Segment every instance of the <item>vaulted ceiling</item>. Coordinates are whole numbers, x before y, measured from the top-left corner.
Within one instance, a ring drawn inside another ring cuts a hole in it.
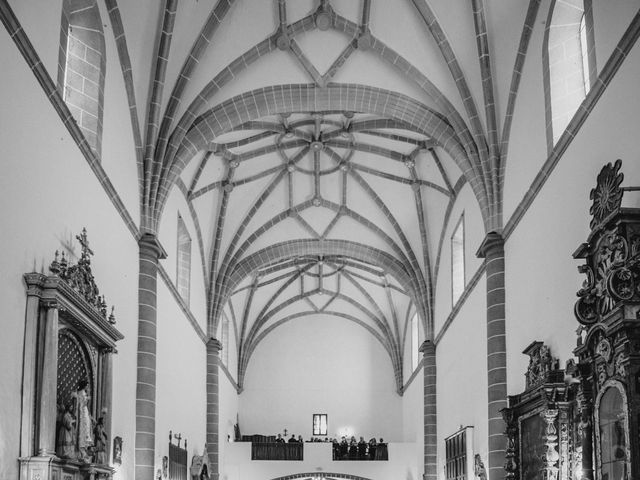
[[[138,141],[143,230],[156,232],[169,194],[178,188],[187,203],[194,223],[202,273],[206,288],[209,335],[215,335],[223,314],[232,321],[238,340],[238,384],[259,341],[285,322],[310,314],[324,313],[357,323],[386,349],[393,365],[398,387],[402,385],[402,360],[409,318],[418,312],[427,339],[433,336],[434,291],[445,234],[454,202],[465,186],[473,191],[486,231],[501,228],[501,195],[509,117],[519,76],[511,76],[523,23],[530,22],[539,2],[525,2],[417,0],[395,1],[298,0],[198,2],[188,10],[175,0],[168,0],[160,11],[156,61],[150,63],[151,87],[138,79],[131,94],[149,105],[146,118],[139,109],[133,120],[145,126],[146,138]],[[493,67],[487,22],[502,39],[497,48],[511,68]],[[145,65],[144,52],[132,49],[132,62]],[[119,7],[124,19],[133,7],[125,2]],[[485,3],[496,7],[489,16]]]

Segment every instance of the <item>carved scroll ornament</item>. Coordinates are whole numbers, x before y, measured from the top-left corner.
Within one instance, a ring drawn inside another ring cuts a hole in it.
[[[618,302],[631,300],[635,296],[640,296],[640,237],[636,235],[631,236],[631,247],[625,237],[614,231],[606,231],[600,240],[593,258],[593,267],[588,264],[579,267],[579,271],[587,276],[581,289],[577,292],[578,300],[575,305],[574,311],[578,321],[584,325],[591,325],[599,321],[601,317],[612,311]]]

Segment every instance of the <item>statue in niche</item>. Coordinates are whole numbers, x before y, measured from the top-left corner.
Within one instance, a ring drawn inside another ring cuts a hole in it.
[[[106,448],[108,439],[107,434],[104,427],[104,417],[105,411],[103,411],[103,415],[97,421],[95,426],[93,430],[94,436],[94,462],[103,465],[107,464],[106,452]]]
[[[75,436],[76,427],[75,429],[76,420],[72,413],[73,407],[71,402],[67,402],[64,412],[62,415],[58,429],[58,437],[57,454],[62,458],[75,458]]]
[[[93,437],[92,418],[89,411],[90,399],[88,388],[88,382],[85,378],[79,381],[78,390],[71,395],[71,399],[76,420],[76,428],[78,455],[78,459],[86,463],[90,463],[90,451],[94,444]]]
[[[475,454],[474,459],[474,473],[477,478],[481,480],[487,480],[487,478],[486,469],[482,460],[480,454]]]

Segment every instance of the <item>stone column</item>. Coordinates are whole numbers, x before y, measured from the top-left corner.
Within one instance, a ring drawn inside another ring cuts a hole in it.
[[[58,302],[54,299],[49,299],[42,302],[46,308],[45,320],[43,327],[43,357],[39,405],[38,456],[55,456],[56,421],[57,415],[57,394],[58,332]]]
[[[156,304],[157,300],[157,280],[158,260],[166,257],[166,254],[155,236],[145,233],[139,241],[139,278],[138,301],[139,305],[138,324],[136,403],[135,469],[135,480],[154,480],[155,450],[155,420],[156,398],[156,354],[157,320]]]
[[[435,344],[430,340],[425,340],[419,350],[423,354],[424,402],[424,469],[423,480],[436,480],[438,476],[437,465],[437,425],[436,392],[436,365]]]
[[[507,406],[506,363],[505,310],[505,282],[504,241],[501,235],[495,232],[489,232],[477,252],[478,257],[485,258],[486,268],[487,308],[487,352],[488,386],[488,477],[492,480],[500,480],[505,478],[505,439],[504,434],[506,427],[500,411]]]
[[[222,348],[221,342],[214,338],[210,338],[206,344],[207,358],[206,385],[207,402],[206,419],[206,444],[210,469],[209,473],[211,480],[218,480],[219,476],[219,372],[220,352]]]
[[[22,404],[20,446],[20,457],[26,457],[34,455],[33,446],[35,393],[37,389],[35,385],[36,377],[37,342],[38,336],[37,327],[40,314],[40,297],[42,293],[42,283],[44,279],[44,275],[37,273],[24,274],[27,291],[27,302],[25,319],[23,361],[22,384]]]
[[[101,396],[100,409],[97,413],[98,417],[102,415],[102,410],[106,411],[104,418],[104,429],[108,436],[109,441],[106,442],[105,449],[105,457],[110,460],[110,442],[113,437],[111,429],[112,423],[112,386],[113,382],[112,377],[112,368],[113,348],[105,348],[101,353],[101,381],[102,391]]]

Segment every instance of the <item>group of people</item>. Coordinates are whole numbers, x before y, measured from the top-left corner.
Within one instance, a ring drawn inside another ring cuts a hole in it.
[[[325,437],[324,439],[313,437],[305,442],[332,443],[333,460],[388,460],[388,450],[387,445],[382,438],[377,439],[373,437],[367,443],[361,435],[359,442],[354,435],[348,441],[346,436],[342,436],[341,439]],[[301,435],[292,434],[290,438],[286,439],[281,434],[277,434],[275,441],[277,443],[304,443],[305,441]]]
[[[359,442],[352,435],[349,441],[343,435],[339,443],[337,439],[332,439],[333,451],[333,460],[388,460],[388,452],[387,445],[381,437],[378,441],[374,436],[367,443],[361,435]]]
[[[276,443],[304,443],[304,441],[301,435],[298,435],[297,439],[294,434],[290,435],[292,436],[287,440],[284,439],[281,434],[277,434],[277,436],[275,440]]]

